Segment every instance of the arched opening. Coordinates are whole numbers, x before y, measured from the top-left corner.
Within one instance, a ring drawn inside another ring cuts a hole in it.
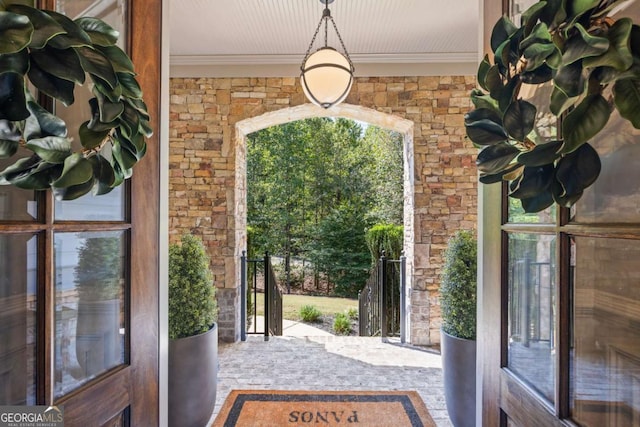
[[[363,107],[347,104],[342,104],[333,108],[329,111],[310,104],[306,104],[296,107],[283,109],[240,121],[236,123],[235,154],[235,201],[234,205],[235,229],[234,256],[238,260],[247,246],[247,201],[246,168],[247,136],[252,133],[266,128],[312,117],[328,117],[352,119],[394,131],[403,136],[403,147],[404,213],[403,217],[404,235],[404,249],[407,262],[407,313],[406,323],[407,339],[411,340],[411,285],[413,277],[414,255],[414,172],[413,122],[402,118]],[[236,263],[235,276],[235,282],[239,287],[241,274],[240,265]],[[238,303],[234,308],[236,318],[240,318],[240,307]]]

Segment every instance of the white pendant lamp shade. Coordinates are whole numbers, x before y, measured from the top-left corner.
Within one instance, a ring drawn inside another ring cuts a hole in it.
[[[301,77],[301,85],[306,96],[311,102],[324,108],[328,108],[341,102],[346,98],[351,88],[353,82],[353,78],[351,66],[348,60],[339,52],[329,47],[325,47],[320,49],[308,57],[303,65]]]
[[[327,6],[334,0],[320,0],[325,6],[322,17],[316,29],[311,42],[302,63],[300,80],[305,96],[313,103],[324,108],[329,108],[343,101],[349,93],[353,82],[354,67],[350,59],[336,25]],[[329,21],[332,24],[344,54],[327,45],[327,34]],[[310,52],[324,22],[324,46],[312,54]]]

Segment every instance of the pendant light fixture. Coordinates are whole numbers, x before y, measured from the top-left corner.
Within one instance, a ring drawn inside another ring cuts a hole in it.
[[[314,34],[301,66],[301,74],[300,79],[303,90],[307,98],[313,103],[324,108],[329,108],[340,103],[347,97],[353,82],[353,74],[355,69],[345,47],[336,25],[327,6],[334,0],[320,0],[325,6],[323,14]],[[344,55],[328,45],[328,26],[331,20]],[[314,42],[324,22],[324,46],[311,54]]]

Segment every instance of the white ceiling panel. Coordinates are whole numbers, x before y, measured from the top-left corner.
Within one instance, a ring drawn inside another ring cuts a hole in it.
[[[170,19],[170,50],[172,64],[268,64],[301,62],[325,7],[319,0],[171,0]],[[345,45],[356,66],[360,62],[410,62],[467,61],[476,59],[478,44],[478,0],[335,0],[329,7]],[[339,47],[334,31],[329,29],[329,46]],[[320,31],[318,43],[323,43],[324,32]]]

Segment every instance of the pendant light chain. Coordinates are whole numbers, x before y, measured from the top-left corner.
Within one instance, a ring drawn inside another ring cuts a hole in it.
[[[323,12],[323,16],[324,17],[320,18],[325,20],[325,41],[324,39],[325,45],[323,46],[327,47],[328,45],[328,24],[327,17],[331,18],[330,12],[328,8],[328,0],[325,0],[325,8]]]
[[[348,53],[340,34],[334,21],[332,17],[330,15],[329,18],[331,21],[336,32],[338,39],[343,50],[345,54],[345,56],[351,67],[353,67],[353,64]]]
[[[319,22],[316,29],[311,41],[311,42],[307,50],[303,59],[302,63],[304,66],[304,64],[310,55],[310,53],[312,49],[322,24],[324,17],[319,21]]]
[[[310,44],[306,52],[302,62],[302,68],[304,68],[304,65],[310,54],[313,47],[318,34],[321,28],[323,21],[325,25],[324,46],[327,47],[328,45],[328,20],[331,20],[332,25],[335,31],[341,47],[350,66],[354,69],[353,64],[340,34],[336,24],[332,17],[328,8],[328,2],[325,2],[325,9],[321,18],[316,28]]]
[[[310,44],[305,54],[301,67],[300,81],[305,95],[309,101],[325,109],[341,103],[348,95],[354,80],[353,74],[355,69],[328,6],[330,0],[321,0],[325,5],[320,21],[317,26]],[[328,45],[329,19],[336,33],[343,53]],[[322,26],[324,21],[324,45],[311,53]]]

